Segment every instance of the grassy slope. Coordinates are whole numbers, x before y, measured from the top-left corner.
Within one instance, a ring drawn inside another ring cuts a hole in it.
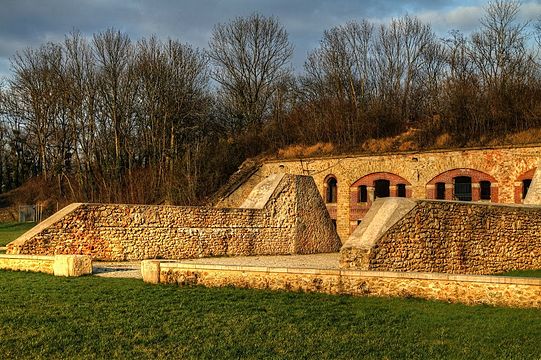
[[[42,274],[0,271],[0,358],[296,358],[417,358],[494,359],[501,358],[532,359],[541,357],[541,311],[533,309],[511,309],[482,306],[473,307],[412,299],[356,298],[352,297],[248,290],[227,288],[214,289],[145,284],[138,280],[89,277],[77,278],[57,278]]]
[[[4,246],[8,243],[14,240],[21,235],[27,231],[35,225],[35,223],[16,223],[12,222],[10,223],[0,223],[0,246]]]

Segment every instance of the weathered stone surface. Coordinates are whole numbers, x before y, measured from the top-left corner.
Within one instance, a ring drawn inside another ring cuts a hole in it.
[[[54,263],[54,257],[46,256],[39,256],[17,255],[0,255],[0,269],[9,270],[20,271],[41,272],[50,274],[54,273],[53,269]]]
[[[90,256],[82,255],[55,255],[54,260],[53,271],[55,276],[75,277],[92,274],[92,260]]]
[[[459,302],[472,305],[477,304],[486,304],[502,306],[541,308],[541,279],[485,276],[457,275],[426,273],[400,273],[373,271],[333,270],[286,268],[247,267],[219,265],[200,265],[170,262],[159,262],[159,282],[182,285],[202,285],[210,287],[232,286],[239,287],[278,290],[317,292],[332,294],[344,294],[360,296],[381,296],[414,297],[451,302]]]
[[[141,271],[142,277],[144,282],[155,284],[159,283],[160,273],[160,261],[156,260],[143,260],[141,263]]]
[[[341,252],[349,252],[351,248],[362,249],[362,251],[357,251],[357,257],[353,258],[352,256],[345,257],[349,262],[341,265],[343,267],[352,267],[352,263],[355,263],[355,268],[362,270],[369,270],[369,255],[372,249],[381,236],[391,227],[397,223],[405,215],[415,207],[416,202],[405,198],[388,198],[384,199],[377,199],[363,220],[363,222],[350,236],[348,240],[341,249]]]
[[[153,206],[101,204],[75,204],[48,219],[42,224],[8,245],[8,253],[53,255],[60,254],[78,254],[91,255],[93,259],[108,260],[129,260],[163,258],[168,259],[267,254],[297,254],[339,251],[341,244],[321,198],[317,194],[317,189],[311,177],[286,175],[278,182],[274,182],[274,189],[264,207],[257,209],[238,209],[203,207]]]
[[[217,206],[228,207],[239,207],[254,187],[262,178],[275,173],[298,174],[309,174],[313,177],[321,195],[325,195],[325,178],[332,175],[338,180],[337,203],[329,205],[331,211],[336,214],[337,231],[344,244],[357,224],[356,220],[352,223],[351,216],[354,210],[351,201],[356,189],[352,188],[356,181],[369,174],[384,172],[400,175],[409,183],[407,191],[412,198],[423,199],[427,197],[428,183],[438,175],[454,169],[473,169],[481,171],[492,176],[497,184],[498,198],[497,203],[521,203],[521,184],[519,179],[522,174],[535,168],[541,159],[541,146],[526,146],[524,147],[508,147],[496,148],[415,152],[374,155],[352,155],[284,160],[268,160],[249,178],[220,202]]]
[[[436,272],[445,273],[480,274],[490,274],[514,270],[541,269],[541,206],[509,205],[463,202],[417,200],[414,208],[405,214],[399,221],[382,233],[374,242],[372,238],[353,239],[341,249],[341,267],[364,270]],[[394,199],[381,199],[382,203]]]

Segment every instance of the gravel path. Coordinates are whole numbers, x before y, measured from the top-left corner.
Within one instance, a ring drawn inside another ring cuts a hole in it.
[[[140,268],[140,261],[131,261],[129,262],[93,262],[93,275],[101,277],[126,278],[135,278],[142,279]]]
[[[328,253],[326,254],[294,255],[266,256],[254,256],[232,257],[205,258],[197,259],[188,259],[180,260],[184,263],[206,264],[225,265],[250,266],[280,267],[295,268],[331,269],[339,269],[339,253]]]
[[[247,266],[281,267],[294,268],[333,269],[338,269],[339,265],[339,253],[328,253],[326,254],[296,255],[262,256],[225,257],[192,259],[183,259],[178,261],[184,263],[205,264],[224,265]],[[142,278],[140,267],[141,261],[131,261],[127,262],[93,262],[93,275],[101,277],[128,278]]]

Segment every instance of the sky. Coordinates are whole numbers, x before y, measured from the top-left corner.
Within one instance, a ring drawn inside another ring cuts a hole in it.
[[[354,20],[366,19],[379,23],[408,14],[430,23],[437,34],[443,37],[449,30],[456,29],[469,33],[477,28],[487,2],[472,0],[424,0],[408,1],[386,0],[371,1],[357,0],[142,0],[0,0],[0,77],[9,75],[11,57],[17,52],[29,47],[37,47],[49,41],[61,41],[73,30],[78,30],[85,36],[91,37],[93,33],[100,32],[111,27],[129,34],[132,40],[154,35],[162,39],[173,38],[202,49],[206,48],[214,25],[218,23],[225,23],[239,16],[246,16],[256,12],[266,16],[275,16],[287,30],[294,46],[293,65],[296,71],[300,71],[308,52],[317,47],[324,30]],[[541,16],[541,0],[523,0],[520,17],[533,19]]]

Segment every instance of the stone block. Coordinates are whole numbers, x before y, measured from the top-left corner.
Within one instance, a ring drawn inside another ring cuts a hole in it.
[[[53,271],[55,276],[76,277],[84,275],[92,274],[92,261],[90,256],[84,255],[55,255],[54,260]]]
[[[147,283],[158,284],[160,281],[160,261],[154,260],[143,260],[141,263],[141,270],[143,281]]]

